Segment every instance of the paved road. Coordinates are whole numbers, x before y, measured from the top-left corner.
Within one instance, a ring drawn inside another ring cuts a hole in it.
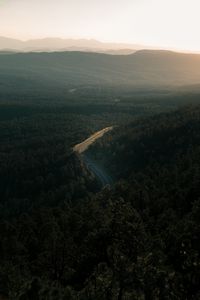
[[[90,158],[86,155],[85,154],[81,155],[82,160],[91,172],[98,178],[102,185],[102,186],[109,185],[113,184],[113,180],[112,179],[103,168],[102,168],[95,162]]]
[[[88,149],[90,145],[94,143],[97,139],[101,138],[104,134],[112,130],[114,128],[112,127],[107,127],[95,133],[88,138],[84,141],[82,143],[78,144],[73,147],[73,151],[78,153],[80,154],[84,152]]]
[[[88,157],[88,155],[84,153],[89,147],[91,145],[98,139],[102,137],[103,137],[104,134],[112,130],[114,128],[112,127],[107,127],[97,132],[92,135],[87,139],[81,143],[76,145],[73,147],[73,151],[79,154],[81,154],[81,158],[84,163],[93,174],[98,178],[102,185],[103,186],[112,184],[113,182],[112,178],[111,178],[104,169],[99,166],[92,159]]]

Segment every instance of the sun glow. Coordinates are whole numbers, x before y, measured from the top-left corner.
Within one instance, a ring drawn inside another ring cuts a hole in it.
[[[92,38],[104,41],[145,44],[163,48],[170,48],[196,51],[200,51],[200,20],[199,16],[200,6],[200,0],[139,0],[100,0],[59,0],[55,1],[51,0],[12,0],[4,1],[0,0],[0,35],[23,39],[36,38],[51,36],[67,38],[71,37],[80,38]]]

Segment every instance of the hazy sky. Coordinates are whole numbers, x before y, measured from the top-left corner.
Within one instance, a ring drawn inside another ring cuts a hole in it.
[[[104,41],[134,43],[159,46],[163,47],[184,49],[200,51],[200,0],[0,0],[0,35],[23,39],[52,36],[67,38],[69,37],[80,38],[93,38]]]

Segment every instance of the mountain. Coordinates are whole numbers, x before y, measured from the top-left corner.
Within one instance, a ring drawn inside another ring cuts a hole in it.
[[[166,88],[187,85],[198,85],[200,82],[200,55],[194,54],[183,54],[166,51],[157,51],[150,50],[146,51],[139,51],[130,55],[110,55],[93,53],[73,52],[39,53],[5,53],[0,55],[0,93],[6,95],[11,94],[16,96],[33,93],[39,95],[52,93],[58,95],[59,92],[64,95],[70,88],[89,87],[130,87],[133,89],[157,88],[164,87]]]
[[[5,49],[25,52],[34,51],[45,51],[49,52],[54,51],[78,51],[107,52],[107,51],[115,53],[115,51],[122,51],[125,49],[131,50],[132,52],[136,50],[142,49],[145,47],[141,45],[128,44],[112,43],[105,43],[92,39],[70,39],[52,38],[36,39],[24,41],[4,37],[0,37],[0,50],[5,50]]]
[[[15,39],[12,39],[4,37],[0,37],[0,50],[8,49],[13,50],[18,50],[23,48],[23,42],[19,40]]]

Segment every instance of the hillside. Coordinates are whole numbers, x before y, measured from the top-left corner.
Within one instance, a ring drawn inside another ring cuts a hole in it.
[[[123,265],[122,281],[125,287],[124,296],[134,289],[130,279],[136,278],[143,281],[146,291],[146,298],[153,299],[199,299],[200,295],[199,285],[200,279],[200,245],[199,241],[200,229],[199,215],[200,211],[200,175],[199,171],[200,165],[200,107],[190,107],[168,114],[163,114],[136,122],[123,128],[119,128],[104,137],[88,150],[87,156],[104,165],[115,177],[117,184],[112,196],[114,200],[119,199],[118,205],[127,206],[128,203],[138,212],[143,221],[146,233],[150,239],[142,237],[142,232],[136,243],[142,242],[148,250],[144,256],[139,252],[139,259],[131,262],[139,273],[130,270],[130,253],[137,256],[137,250],[133,251],[130,240],[126,240],[127,235],[135,225],[134,221],[129,221],[122,215],[122,224],[127,224],[127,230],[121,236],[117,250],[127,259],[118,259],[118,263]],[[135,287],[137,296],[142,299],[139,281]],[[140,272],[144,272],[141,279]],[[118,225],[121,221],[116,221]],[[122,241],[123,246],[119,245]]]
[[[31,95],[29,93],[45,95],[56,92],[62,94],[68,92],[70,88],[83,87],[118,87],[144,88],[142,89],[153,87],[157,89],[163,87],[198,84],[200,80],[200,55],[181,54],[163,51],[140,51],[130,55],[115,56],[102,54],[75,52],[51,53],[26,53],[4,54],[0,55],[0,77],[1,95]]]
[[[108,134],[91,146],[87,152],[90,155],[95,159],[103,164],[112,174],[116,180],[123,178],[128,178],[133,173],[144,172],[149,169],[154,168],[154,164],[165,166],[172,166],[186,157],[192,159],[192,155],[197,151],[199,151],[200,131],[200,106],[193,106],[196,107],[182,108],[175,112],[165,113],[148,118],[142,118],[130,124],[114,128],[112,132]]]
[[[0,294],[12,300],[33,299],[100,299],[104,300],[127,299],[199,299],[200,295],[199,285],[200,281],[200,245],[199,241],[200,229],[199,217],[200,211],[200,146],[200,107],[190,107],[176,111],[141,119],[124,126],[118,126],[97,141],[86,152],[88,158],[92,157],[109,169],[115,177],[115,185],[101,190],[91,173],[86,170],[77,155],[70,155],[70,147],[88,135],[91,124],[100,126],[103,120],[98,125],[93,116],[73,115],[67,117],[56,111],[39,113],[28,117],[21,116],[20,120],[9,119],[1,121],[2,142],[0,146],[1,162],[1,175],[0,228],[1,232],[0,251]]]

